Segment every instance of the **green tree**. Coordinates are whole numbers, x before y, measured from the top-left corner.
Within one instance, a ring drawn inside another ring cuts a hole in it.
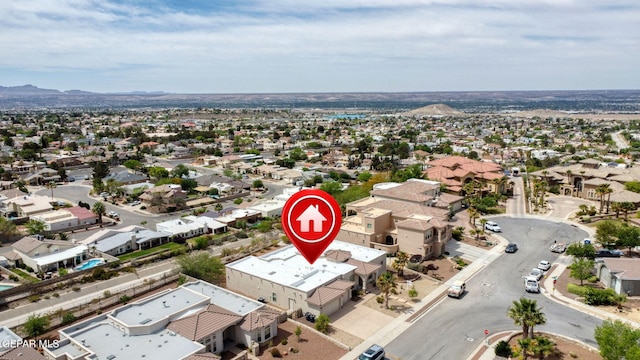
[[[315,324],[315,329],[325,334],[327,334],[329,330],[330,318],[325,314],[321,313],[316,317]]]
[[[627,247],[629,251],[628,254],[631,255],[631,250],[635,247],[640,245],[640,229],[634,226],[624,225],[620,227],[619,226],[617,234],[618,240],[616,243],[616,246],[621,247]]]
[[[6,240],[18,234],[18,232],[17,228],[15,224],[9,220],[3,217],[0,217],[0,239]]]
[[[626,221],[628,218],[628,213],[636,209],[635,204],[632,202],[625,201],[625,202],[620,203],[620,210],[624,212],[624,217]]]
[[[537,301],[535,300],[524,298],[520,298],[520,301],[513,301],[512,305],[507,312],[507,316],[514,320],[515,324],[522,327],[523,338],[529,338],[530,334],[533,334],[534,325],[542,325],[546,323],[546,320],[540,308],[537,307]]]
[[[208,241],[207,237],[203,236],[202,236],[195,238],[195,248],[198,250],[203,250],[207,248],[208,246]]]
[[[217,203],[214,208],[214,210],[218,212],[222,210],[223,209],[223,205],[219,203]]]
[[[357,180],[361,182],[365,182],[369,181],[370,178],[371,180],[372,175],[370,172],[366,171],[363,172],[357,175]]]
[[[46,188],[51,190],[51,198],[53,201],[54,197],[54,193],[53,190],[57,187],[57,183],[54,181],[49,181],[49,182],[45,184],[45,186]]]
[[[124,161],[123,166],[124,166],[129,169],[135,171],[136,171],[142,168],[142,164],[140,161],[132,159],[131,159]]]
[[[590,259],[585,258],[581,258],[575,257],[571,266],[570,277],[575,279],[580,280],[580,285],[582,286],[584,281],[592,276],[591,271],[595,265],[595,261]]]
[[[640,330],[634,328],[630,325],[619,320],[606,319],[601,325],[597,326],[594,333],[594,337],[599,346],[601,356],[606,360],[636,360],[640,359]]]
[[[296,335],[298,343],[300,341],[300,337],[302,333],[302,330],[300,326],[297,326],[294,332],[295,336]]]
[[[615,221],[607,220],[603,220],[605,221],[598,222],[596,226],[596,230],[595,239],[603,246],[608,248],[614,245],[616,241],[616,235],[618,231],[618,226]]]
[[[385,308],[388,309],[388,303],[389,297],[391,290],[397,288],[397,284],[395,275],[392,272],[386,271],[378,277],[376,281],[376,285],[380,288],[380,291],[384,294],[385,300]]]
[[[44,333],[47,329],[50,323],[49,317],[45,315],[41,315],[31,314],[28,318],[24,325],[24,328],[29,338],[30,337],[35,337]]]
[[[638,193],[640,193],[640,181],[629,181],[631,182],[626,182],[624,185],[626,190]]]
[[[102,202],[98,201],[93,204],[91,210],[98,218],[98,223],[102,225],[102,218],[105,213],[106,215],[106,209],[105,205]]]
[[[566,254],[573,256],[577,258],[590,259],[595,259],[595,249],[592,244],[585,244],[582,242],[576,242],[569,245],[566,250]]]
[[[320,186],[320,190],[322,190],[330,194],[330,195],[335,197],[338,194],[342,192],[342,185],[340,182],[334,181],[327,181],[329,182],[325,182]]]
[[[257,179],[253,181],[252,186],[253,188],[258,189],[263,188],[264,186],[263,181],[259,179]]]
[[[149,176],[150,176],[156,180],[156,181],[163,178],[168,178],[169,176],[169,171],[162,167],[157,166],[153,166],[148,169]]]
[[[26,224],[25,227],[27,231],[28,234],[33,235],[38,234],[42,234],[46,229],[46,225],[43,221],[34,219],[30,219]]]
[[[406,252],[402,251],[398,251],[396,254],[396,257],[393,263],[392,262],[392,267],[397,271],[398,275],[399,276],[403,276],[403,271],[409,260],[409,256]]]
[[[219,260],[221,259],[206,252],[196,252],[194,253],[180,256],[176,260],[183,274],[215,284],[219,283],[224,274],[224,264]]]
[[[187,177],[190,171],[188,167],[183,164],[179,164],[171,171],[171,175],[178,178]]]

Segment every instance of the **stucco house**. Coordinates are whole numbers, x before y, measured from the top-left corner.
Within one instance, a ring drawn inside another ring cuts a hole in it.
[[[598,258],[596,261],[596,274],[602,283],[608,288],[614,289],[615,293],[631,296],[640,296],[640,258]]]
[[[361,289],[366,290],[375,286],[375,281],[386,269],[386,252],[339,241],[333,241],[321,257],[311,265],[292,244],[259,257],[249,256],[226,265],[226,284],[229,289],[258,298],[263,299],[272,305],[285,310],[309,312],[317,315],[321,313],[331,315],[346,305],[351,297],[353,290]]]
[[[86,245],[72,243],[67,241],[39,240],[34,237],[24,237],[12,245],[13,250],[18,254],[25,265],[31,267],[36,272],[44,271],[43,272],[56,270],[60,268],[65,268],[68,266],[75,266],[79,264],[87,258],[88,249]]]

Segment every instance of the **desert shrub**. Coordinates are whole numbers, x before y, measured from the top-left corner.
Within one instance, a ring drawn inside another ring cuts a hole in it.
[[[283,338],[280,343],[282,344],[280,345],[287,345],[288,342],[286,338]]]
[[[325,314],[321,314],[317,316],[315,324],[315,329],[323,333],[323,334],[327,334],[329,330],[330,318]]]
[[[420,263],[413,263],[409,262],[406,267],[411,270],[422,273],[424,272],[424,265]]]
[[[512,350],[508,342],[501,340],[496,344],[495,349],[495,355],[508,358],[512,356]]]
[[[599,280],[597,276],[595,275],[591,276],[591,277],[587,279],[590,283],[597,283]]]
[[[277,358],[281,358],[282,356],[278,348],[272,348],[270,351],[272,357]]]
[[[36,302],[40,300],[40,296],[38,295],[30,295],[28,298],[30,302]]]
[[[624,301],[625,297],[617,294],[613,289],[604,289],[588,288],[584,296],[584,300],[587,305],[617,305]]]
[[[242,231],[238,231],[240,232],[236,233],[236,237],[240,239],[244,239],[249,237],[246,232]]]
[[[377,296],[376,299],[377,303],[381,304],[384,303],[384,297],[380,295],[381,296]]]
[[[62,320],[62,324],[67,324],[75,321],[76,320],[76,316],[71,312],[68,312],[64,314]]]
[[[71,289],[76,292],[77,292],[81,290],[82,289],[78,286],[75,286]]]
[[[411,299],[412,297],[412,299],[417,297],[418,296],[418,292],[415,288],[415,286],[413,286],[409,289],[408,294]]]
[[[587,289],[588,288],[584,286],[580,286],[576,284],[570,283],[567,288],[567,290],[571,293],[580,296],[584,296],[586,293]]]
[[[131,298],[130,297],[126,295],[122,295],[119,299],[120,303],[126,304],[127,302],[131,300]]]

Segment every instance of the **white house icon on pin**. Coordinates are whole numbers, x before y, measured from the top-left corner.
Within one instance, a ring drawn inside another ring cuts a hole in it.
[[[322,232],[322,223],[328,220],[319,212],[319,207],[316,203],[316,205],[311,205],[295,220],[301,222],[300,232],[310,232],[310,222],[313,222],[313,232]]]

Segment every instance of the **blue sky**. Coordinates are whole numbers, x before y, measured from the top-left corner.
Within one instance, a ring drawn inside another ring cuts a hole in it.
[[[141,91],[163,91],[181,93],[367,92],[514,90],[639,89],[640,84],[640,3],[636,0],[543,0],[539,1],[517,0],[261,0],[251,1],[211,0],[162,0],[140,1],[104,0],[22,0],[0,2],[0,86],[28,85],[63,90],[77,89],[99,92]]]

